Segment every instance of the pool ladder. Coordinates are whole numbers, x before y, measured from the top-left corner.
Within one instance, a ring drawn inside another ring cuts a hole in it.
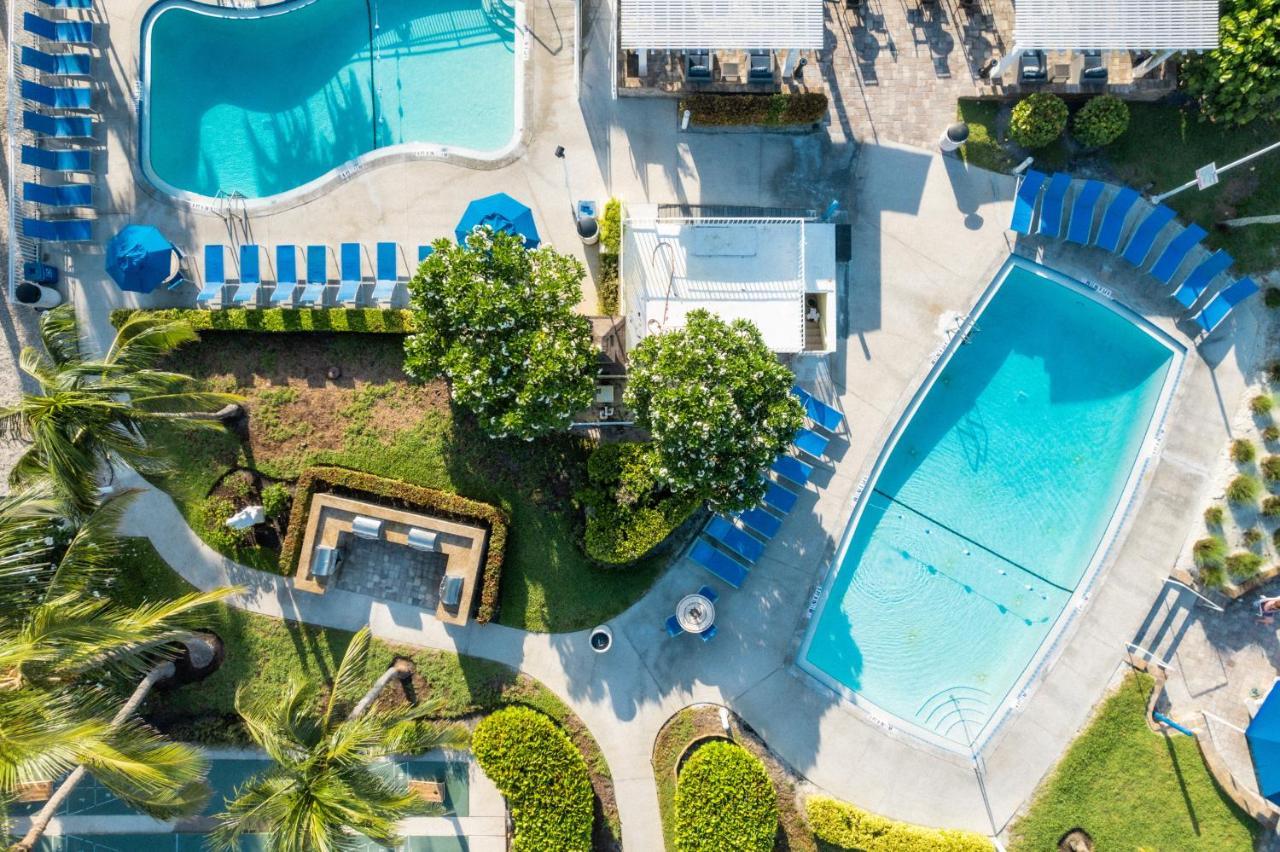
[[[238,223],[241,237],[247,241],[249,237],[249,220],[245,195],[238,191],[231,191],[219,190],[216,197],[217,201],[217,214],[226,226],[230,237],[235,238]]]

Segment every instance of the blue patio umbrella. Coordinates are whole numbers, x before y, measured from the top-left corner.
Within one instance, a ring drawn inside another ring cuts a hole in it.
[[[460,245],[465,245],[466,237],[478,226],[488,226],[494,230],[523,236],[527,249],[534,249],[541,243],[531,209],[504,192],[474,200],[469,204],[455,230],[456,241]]]
[[[1260,793],[1271,802],[1280,804],[1280,690],[1274,685],[1246,730],[1246,737],[1253,757]]]
[[[106,271],[122,290],[149,294],[159,286],[177,281],[180,252],[153,226],[128,225],[112,238],[106,249]]]

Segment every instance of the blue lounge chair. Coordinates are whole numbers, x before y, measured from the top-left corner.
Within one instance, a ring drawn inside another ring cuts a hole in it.
[[[1060,236],[1066,204],[1066,196],[1071,184],[1071,178],[1069,174],[1063,173],[1055,173],[1046,189],[1041,208],[1041,213],[1038,230],[1039,234],[1055,237]]]
[[[689,555],[694,562],[734,588],[739,588],[748,575],[748,569],[702,539],[694,543]]]
[[[23,127],[35,133],[55,138],[91,138],[94,134],[94,124],[90,118],[81,116],[50,116],[24,109],[23,116]]]
[[[1162,283],[1168,285],[1179,267],[1185,259],[1207,233],[1197,225],[1191,224],[1182,230],[1165,248],[1151,268],[1150,274]]]
[[[1204,332],[1206,336],[1214,331],[1236,305],[1258,292],[1259,287],[1250,277],[1240,279],[1220,293],[1191,318]]]
[[[704,533],[749,563],[753,563],[759,559],[764,550],[764,545],[757,539],[749,535],[722,516],[717,515],[712,517],[705,528]]]
[[[1175,298],[1186,308],[1190,308],[1209,286],[1216,277],[1227,270],[1234,261],[1231,255],[1225,251],[1219,249],[1194,268],[1174,294]]]
[[[204,283],[196,298],[197,304],[204,304],[216,300],[221,303],[226,282],[225,271],[225,248],[222,244],[205,245],[204,254]]]
[[[50,74],[63,76],[82,77],[91,76],[91,56],[87,54],[76,54],[72,53],[52,54],[24,45],[21,51],[21,62],[31,68]]]
[[[1013,212],[1011,218],[1010,229],[1022,234],[1031,234],[1037,199],[1047,175],[1031,168],[1020,179],[1015,196]]]
[[[294,292],[298,284],[297,267],[297,246],[290,244],[276,245],[276,284],[268,300],[274,305],[291,301]]]
[[[44,5],[56,9],[88,9],[92,8],[93,0],[39,0]]]
[[[1125,186],[1113,197],[1106,207],[1095,243],[1095,246],[1114,253],[1118,248],[1130,210],[1140,197],[1139,192]]]
[[[714,605],[719,599],[719,593],[711,587],[707,585],[704,585],[696,592]]]
[[[737,514],[738,518],[748,529],[766,539],[772,539],[780,529],[781,521],[774,515],[758,507],[754,507]]]
[[[261,284],[260,269],[260,260],[261,254],[260,247],[256,244],[242,244],[239,251],[240,265],[239,284],[232,296],[233,304],[242,305],[246,303],[256,303],[259,289]]]
[[[420,263],[436,251],[432,245],[427,244],[418,246],[418,259]]]
[[[397,265],[398,245],[393,242],[378,242],[376,249],[376,266],[375,285],[371,299],[376,303],[389,303],[393,297],[398,280]]]
[[[25,31],[50,41],[65,44],[92,44],[94,40],[94,24],[84,21],[51,21],[29,12],[23,15],[23,25]]]
[[[803,428],[797,433],[794,443],[797,449],[814,458],[821,459],[829,443],[829,439],[807,428]]]
[[[88,87],[51,87],[28,80],[21,80],[21,94],[24,99],[55,109],[81,110],[92,109],[92,89]]]
[[[362,283],[362,269],[361,246],[356,243],[342,243],[340,251],[340,277],[339,288],[336,299],[339,304],[355,304],[358,299],[359,290]]]
[[[1087,179],[1073,202],[1070,221],[1066,237],[1067,241],[1088,246],[1096,213],[1097,203],[1105,187],[1101,181]]]
[[[704,642],[709,642],[715,637],[718,631],[717,627],[714,623],[705,630],[699,634],[699,638]]]
[[[679,623],[678,618],[674,615],[670,615],[665,622],[665,628],[668,636],[673,638],[681,635],[685,632],[683,628]]]
[[[21,162],[25,165],[52,171],[65,172],[92,172],[92,152],[85,150],[51,150],[24,144],[21,150]]]
[[[770,482],[766,489],[763,499],[764,504],[784,515],[790,512],[794,506],[798,498],[797,494],[784,488],[776,483]]]
[[[1124,259],[1135,266],[1141,267],[1145,262],[1159,234],[1169,222],[1173,221],[1176,215],[1172,209],[1164,205],[1158,205],[1141,221],[1122,254]]]
[[[306,277],[303,289],[297,300],[299,305],[311,305],[322,304],[325,290],[328,283],[328,248],[322,245],[308,245],[306,252]]]
[[[45,220],[30,218],[23,218],[23,233],[27,237],[48,242],[83,242],[92,240],[92,228],[93,220],[83,219]]]
[[[813,467],[789,455],[782,455],[776,458],[770,469],[775,473],[801,486],[807,485]]]
[[[93,184],[72,184],[49,186],[31,182],[23,182],[23,196],[25,201],[55,207],[88,207],[93,205]]]
[[[802,404],[809,419],[826,431],[834,433],[838,430],[845,416],[837,410],[816,399],[797,384],[792,390]]]

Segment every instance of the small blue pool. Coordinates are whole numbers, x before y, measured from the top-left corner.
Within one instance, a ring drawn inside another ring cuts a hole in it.
[[[166,0],[152,10],[143,26],[144,62],[143,163],[150,176],[164,189],[209,197],[228,192],[256,199],[297,189],[374,150],[409,144],[448,148],[479,157],[494,155],[514,143],[517,130],[516,10],[511,0],[297,0],[256,10],[238,10],[182,0]]]
[[[1099,561],[1148,452],[1181,355],[1180,347],[1127,311],[1042,267],[1015,257],[1003,268],[970,328],[938,365],[863,493],[800,656],[800,665],[829,684],[935,740],[968,748],[988,733],[1017,686],[1030,675],[1060,617]]]

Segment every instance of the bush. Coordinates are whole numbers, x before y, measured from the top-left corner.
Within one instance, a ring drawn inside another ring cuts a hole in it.
[[[1260,469],[1265,480],[1272,483],[1280,481],[1280,455],[1269,455],[1262,460],[1260,464]]]
[[[478,622],[489,622],[497,616],[502,567],[508,528],[508,517],[498,508],[454,494],[339,467],[317,466],[305,470],[296,482],[292,508],[287,529],[281,549],[280,565],[282,573],[289,575],[296,573],[313,493],[332,493],[360,498],[381,497],[396,508],[433,514],[448,520],[484,526],[489,533],[481,586],[481,600],[475,617]]]
[[[1260,570],[1263,560],[1261,555],[1248,551],[1240,551],[1227,556],[1224,567],[1227,573],[1235,580],[1246,580],[1256,575]]]
[[[826,115],[828,101],[826,93],[806,92],[802,93],[780,93],[768,95],[746,94],[697,94],[681,99],[679,106],[681,113],[686,110],[691,111],[691,123],[698,125],[714,125],[719,126],[746,125],[782,126],[814,124]]]
[[[1214,505],[1207,508],[1204,512],[1204,520],[1207,526],[1214,527],[1221,526],[1224,518],[1224,511],[1222,506],[1218,505]]]
[[[863,852],[992,852],[993,848],[989,840],[976,833],[954,830],[934,829],[893,821],[839,801],[823,796],[812,796],[806,799],[805,806],[810,826],[818,840],[835,848]]]
[[[1237,439],[1232,443],[1230,453],[1232,460],[1238,463],[1247,463],[1253,461],[1256,455],[1256,450],[1252,442],[1246,439]]]
[[[1113,142],[1127,130],[1130,118],[1129,107],[1123,100],[1111,95],[1100,95],[1089,100],[1075,115],[1073,121],[1073,135],[1083,145],[1090,148],[1102,147]]]
[[[1263,501],[1261,511],[1264,516],[1269,517],[1280,517],[1280,497],[1274,496],[1268,496]]]
[[[1226,575],[1223,567],[1217,566],[1207,566],[1199,570],[1199,576],[1202,584],[1207,588],[1221,590],[1226,586]]]
[[[1222,538],[1215,536],[1211,536],[1197,540],[1193,546],[1193,559],[1197,567],[1202,569],[1209,568],[1220,568],[1225,564],[1226,552],[1226,545]]]
[[[605,205],[600,223],[600,232],[599,236],[602,253],[616,255],[620,253],[621,235],[621,201],[616,198],[610,198]]]
[[[284,514],[288,508],[291,494],[287,486],[281,483],[271,483],[263,488],[261,492],[261,501],[266,518],[275,518]]]
[[[1247,548],[1252,548],[1259,544],[1263,539],[1263,533],[1255,527],[1251,527],[1243,532],[1242,537],[1242,544]]]
[[[278,333],[336,332],[406,334],[416,330],[412,311],[398,309],[354,308],[264,308],[248,309],[228,308],[219,310],[187,309],[157,309],[153,310],[119,309],[111,311],[111,324],[118,329],[133,314],[142,313],[162,319],[186,321],[197,331],[236,331]]]
[[[1066,128],[1069,111],[1064,101],[1056,95],[1050,93],[1038,92],[1029,95],[1017,103],[1013,108],[1009,134],[1021,146],[1030,149],[1043,148],[1058,139]]]
[[[1262,435],[1264,442],[1271,444],[1280,442],[1280,426],[1271,425],[1267,427],[1263,430]]]
[[[493,713],[480,722],[472,736],[471,747],[478,764],[508,801],[514,824],[513,850],[517,852],[587,852],[591,849],[594,799],[587,766],[580,752],[550,718],[528,707],[512,706]]]
[[[1189,57],[1183,64],[1179,75],[1187,91],[1199,101],[1202,115],[1211,121],[1241,126],[1259,118],[1274,118],[1280,115],[1280,13],[1280,0],[1224,0],[1220,5],[1219,48]]]
[[[719,852],[732,849],[741,852],[768,852],[774,848],[779,821],[775,791],[766,769],[760,760],[738,745],[722,741],[711,741],[697,748],[680,769],[675,796],[676,826],[675,846],[679,852]]]
[[[1250,409],[1253,414],[1257,416],[1264,416],[1269,414],[1272,410],[1274,402],[1270,394],[1260,394],[1252,398],[1250,405]]]
[[[1267,287],[1264,291],[1264,302],[1267,308],[1276,308],[1280,307],[1280,288],[1272,287]]]
[[[1231,503],[1240,504],[1253,503],[1261,492],[1261,485],[1255,477],[1247,474],[1242,474],[1235,477],[1228,485],[1226,489],[1226,497]]]
[[[246,544],[249,534],[247,530],[239,530],[228,527],[225,522],[238,510],[231,501],[222,497],[210,497],[200,509],[199,520],[203,540],[216,550],[225,551]]]
[[[620,308],[619,289],[620,285],[619,276],[619,257],[614,254],[600,254],[600,271],[597,283],[597,293],[598,309],[602,316],[618,316]]]
[[[599,446],[588,460],[589,487],[579,496],[587,511],[584,546],[588,556],[595,561],[609,565],[625,565],[638,560],[658,546],[693,513],[700,501],[686,496],[676,498],[658,483],[654,455],[651,445],[629,442],[621,442]]]

